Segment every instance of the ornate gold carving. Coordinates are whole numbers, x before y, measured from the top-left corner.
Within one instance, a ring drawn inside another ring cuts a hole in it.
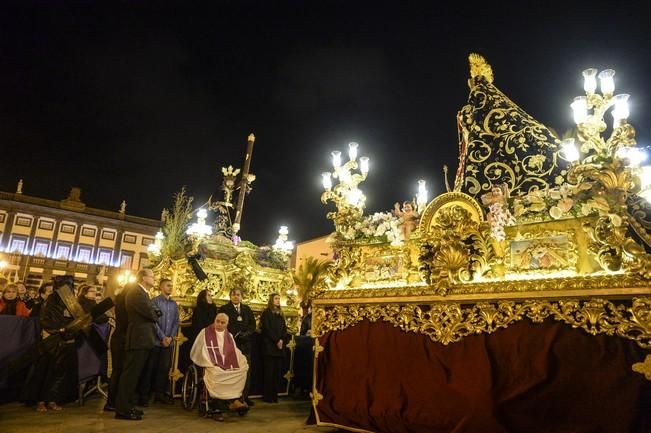
[[[350,286],[354,278],[361,274],[361,248],[351,245],[341,245],[336,249],[338,257],[335,265],[330,268],[325,278],[325,284],[319,287],[322,289],[329,287],[334,288],[338,288]]]
[[[339,331],[365,320],[372,322],[385,321],[407,332],[413,332],[427,335],[434,341],[445,345],[459,341],[465,336],[493,332],[526,318],[538,324],[547,318],[563,322],[575,328],[580,328],[592,335],[602,334],[615,335],[635,341],[642,348],[651,348],[651,298],[634,298],[631,308],[603,299],[596,298],[587,301],[571,300],[563,300],[557,301],[545,300],[482,302],[466,307],[456,303],[437,303],[424,306],[392,304],[380,305],[357,305],[315,306],[313,313],[314,326],[313,331],[315,337],[319,337],[331,331]]]
[[[487,62],[484,57],[480,55],[472,52],[469,56],[470,74],[472,79],[478,76],[484,76],[489,83],[493,83],[493,72],[491,66]]]
[[[472,197],[466,194],[458,192],[447,192],[438,196],[428,204],[422,214],[418,229],[422,233],[427,233],[430,229],[431,225],[436,222],[436,214],[448,206],[456,206],[465,209],[472,220],[478,223],[484,222],[484,213],[478,202]]]
[[[319,344],[319,340],[320,339],[316,338],[314,340],[314,347],[311,349],[314,350],[314,358],[318,358],[319,357],[319,353],[323,352],[324,347]],[[313,327],[312,329],[318,329],[314,327]]]
[[[645,234],[640,238],[644,241],[646,237],[646,229],[635,218],[630,216],[627,204],[630,194],[635,194],[639,189],[635,174],[631,168],[626,166],[622,160],[608,155],[615,152],[617,147],[627,145],[618,142],[612,138],[604,142],[602,136],[598,135],[583,143],[594,154],[586,159],[598,161],[598,163],[587,162],[571,166],[567,177],[572,183],[593,182],[593,193],[601,198],[602,208],[598,210],[600,215],[595,222],[584,224],[584,229],[591,241],[589,248],[603,268],[609,271],[625,271],[638,273],[646,279],[651,279],[651,256],[645,251],[644,247],[630,236],[629,225],[636,232]],[[582,125],[584,135],[588,126]]]
[[[314,387],[311,393],[310,392],[310,396],[312,399],[313,406],[316,407],[319,401],[323,399],[323,395],[319,393],[315,387]]]
[[[445,295],[453,284],[470,281],[474,277],[493,275],[493,265],[497,263],[493,242],[489,239],[488,230],[483,224],[483,213],[475,200],[462,193],[453,192],[444,194],[433,201],[427,208],[421,222],[421,239],[419,260],[419,269],[425,282],[436,287],[437,294]]]
[[[463,283],[449,286],[446,297],[471,302],[479,298],[493,300],[502,299],[511,294],[519,298],[535,296],[548,296],[558,298],[573,296],[580,296],[585,297],[629,294],[633,293],[643,295],[651,293],[648,281],[634,275],[618,274],[594,276],[577,276],[561,278],[534,278]],[[382,302],[389,298],[402,298],[425,297],[434,299],[438,297],[436,287],[422,283],[397,286],[370,288],[346,289],[324,291],[319,298],[325,302],[347,299],[366,299],[370,302]]]
[[[180,306],[180,322],[188,322],[191,318],[197,295],[201,290],[207,289],[217,305],[225,304],[229,299],[229,292],[233,287],[242,290],[244,302],[251,307],[256,317],[266,308],[270,293],[277,293],[281,295],[288,328],[292,332],[297,331],[300,325],[295,296],[291,290],[293,286],[292,275],[287,271],[259,265],[251,256],[251,252],[245,248],[240,248],[235,255],[225,255],[220,258],[207,258],[202,261],[201,265],[208,278],[202,281],[197,279],[186,259],[172,260],[163,260],[154,270],[157,278],[166,277],[172,279],[174,290],[173,296]]]
[[[639,363],[633,364],[632,369],[634,371],[643,374],[647,380],[651,380],[651,355],[647,355],[644,361]]]

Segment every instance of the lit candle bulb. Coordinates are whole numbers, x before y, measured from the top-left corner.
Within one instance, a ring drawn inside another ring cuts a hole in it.
[[[362,195],[362,191],[357,188],[356,188],[349,190],[346,197],[349,204],[353,206],[358,206],[359,203]]]
[[[426,181],[422,179],[418,181],[418,186],[417,203],[419,206],[424,204],[427,202],[428,196],[428,192],[426,188]]]
[[[339,151],[333,151],[332,153],[331,151],[332,159],[332,163],[334,168],[336,169],[341,166],[341,152]]]
[[[641,188],[642,190],[646,190],[650,188],[651,186],[651,166],[642,166],[644,167],[640,167],[640,182]]]
[[[580,124],[586,121],[588,117],[588,112],[587,97],[576,97],[571,105],[573,112],[574,116],[574,120],[576,124]]]
[[[615,128],[619,126],[622,120],[626,120],[630,113],[628,104],[629,94],[619,94],[614,97],[614,108],[612,112],[613,120],[614,120],[613,127]]]
[[[358,143],[354,142],[350,142],[349,145],[349,157],[351,161],[355,161],[356,157],[357,159],[358,149]]]
[[[324,189],[329,190],[332,188],[332,180],[331,173],[329,172],[325,172],[323,173],[322,174],[322,182]]]
[[[360,157],[359,163],[360,161],[360,170],[364,176],[365,175],[368,173],[369,169],[369,158],[365,156],[361,157]]]
[[[563,140],[562,145],[561,144],[563,154],[566,160],[570,162],[574,162],[578,160],[580,156],[579,152],[575,144],[574,138],[570,138]]]
[[[607,69],[602,71],[597,75],[600,80],[600,84],[601,94],[609,96],[613,94],[615,89],[614,80],[615,71],[611,69]]]
[[[589,94],[593,94],[597,87],[596,75],[598,71],[594,68],[590,68],[583,71],[584,83],[584,90]]]

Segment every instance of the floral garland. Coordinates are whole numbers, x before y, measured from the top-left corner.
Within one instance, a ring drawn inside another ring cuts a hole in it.
[[[516,220],[505,205],[502,203],[493,203],[489,205],[489,217],[491,236],[498,241],[502,241],[506,239],[505,227],[515,225]]]
[[[610,205],[604,197],[595,193],[594,183],[584,182],[576,185],[564,183],[557,188],[532,191],[525,195],[513,199],[513,212],[516,219],[522,222],[533,222],[596,215],[605,215],[610,213]]]

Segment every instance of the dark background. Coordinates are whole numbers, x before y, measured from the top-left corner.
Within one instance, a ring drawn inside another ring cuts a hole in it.
[[[158,218],[162,208],[171,205],[172,195],[185,185],[201,204],[221,183],[220,166],[231,164],[241,167],[249,132],[257,136],[251,167],[257,178],[245,204],[242,237],[257,243],[272,243],[281,224],[290,226],[290,239],[305,240],[333,230],[321,202],[320,172],[330,169],[329,152],[335,149],[345,151],[348,141],[359,141],[361,154],[371,157],[370,178],[361,186],[367,196],[367,212],[389,209],[395,201],[413,197],[419,177],[427,180],[431,196],[443,190],[442,164],[456,168],[457,148],[456,112],[467,100],[468,53],[482,53],[493,67],[496,85],[530,114],[561,133],[573,126],[569,103],[583,92],[581,71],[587,67],[616,69],[616,92],[631,93],[631,116],[640,144],[648,144],[651,133],[651,57],[648,2],[463,2],[445,3],[405,1],[243,1],[201,2],[3,2],[0,7],[0,190],[14,192],[17,179],[24,178],[24,194],[62,200],[73,185],[82,187],[82,199],[91,207],[116,210],[124,198],[128,214]]]

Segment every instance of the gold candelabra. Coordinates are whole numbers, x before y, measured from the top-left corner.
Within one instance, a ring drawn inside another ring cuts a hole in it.
[[[645,275],[650,275],[649,270],[651,262],[643,247],[633,240],[628,233],[630,224],[627,203],[631,194],[639,194],[645,198],[650,197],[649,167],[639,167],[647,155],[636,146],[634,127],[627,123],[629,112],[628,102],[629,94],[621,94],[613,96],[615,87],[614,80],[615,71],[609,69],[597,74],[597,70],[592,68],[583,71],[585,96],[576,97],[571,105],[577,127],[577,137],[580,147],[576,147],[574,138],[563,140],[562,147],[565,158],[572,163],[568,171],[568,180],[573,183],[592,183],[594,195],[604,205],[599,211],[599,217],[595,224],[586,224],[584,228],[591,238],[600,263],[606,270],[615,271],[625,268],[638,271]],[[605,139],[604,134],[608,128],[604,116],[611,109],[613,120],[612,129],[609,137]],[[596,93],[597,79],[599,77],[601,94]]]
[[[333,172],[322,172],[322,183],[325,190],[320,198],[324,204],[330,201],[335,203],[337,211],[327,213],[327,218],[333,220],[335,226],[338,231],[348,222],[356,220],[362,217],[366,198],[358,185],[366,179],[369,169],[369,158],[364,156],[357,159],[358,143],[350,142],[348,152],[349,160],[342,165],[340,150],[331,152],[332,158]],[[333,186],[333,179],[339,180]]]

